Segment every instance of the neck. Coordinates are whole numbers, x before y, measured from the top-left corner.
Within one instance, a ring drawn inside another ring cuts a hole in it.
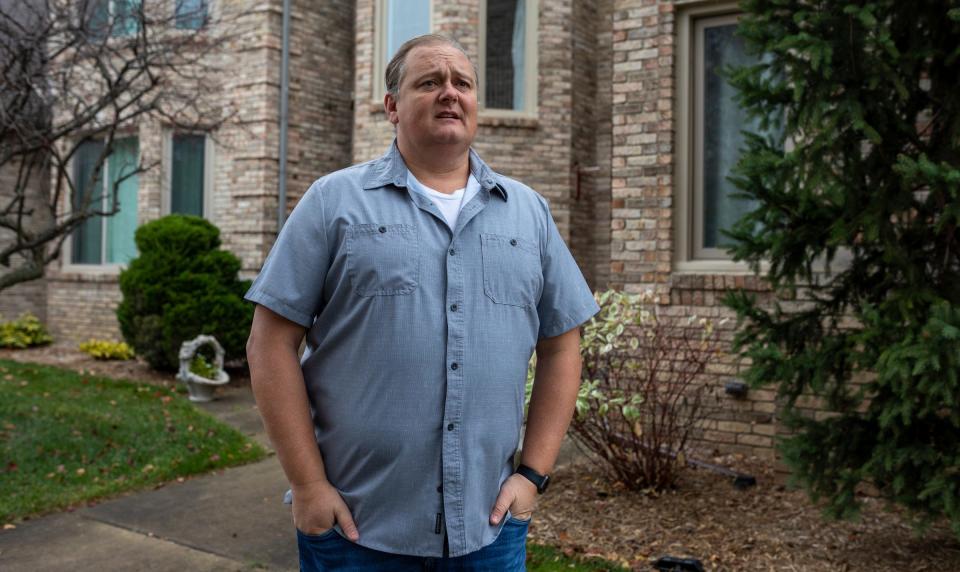
[[[398,148],[407,167],[417,180],[428,187],[444,193],[450,193],[465,187],[469,174],[469,147],[463,148],[459,146],[442,145],[425,149],[411,145],[402,138],[398,137]]]

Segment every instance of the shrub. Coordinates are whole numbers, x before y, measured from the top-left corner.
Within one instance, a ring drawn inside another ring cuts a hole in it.
[[[0,347],[21,349],[34,346],[49,344],[53,339],[38,318],[29,312],[25,312],[16,320],[0,323]]]
[[[135,236],[139,254],[120,275],[119,282],[123,298],[117,312],[123,338],[156,369],[175,371],[179,365],[178,354],[181,343],[203,333],[215,336],[223,346],[228,360],[242,358],[253,314],[253,306],[243,301],[243,296],[250,282],[239,280],[240,261],[235,255],[220,249],[219,229],[199,216],[170,215],[141,226]]]
[[[134,358],[135,354],[133,350],[127,343],[108,340],[95,339],[91,339],[80,344],[79,350],[99,360],[129,360]]]
[[[572,436],[577,444],[596,455],[609,476],[632,490],[661,490],[673,485],[684,467],[690,439],[706,419],[709,390],[702,377],[708,362],[720,353],[712,322],[696,317],[672,320],[660,316],[650,294],[632,295],[614,291],[606,291],[595,296],[602,310],[582,328],[581,352],[583,361],[582,381],[571,426]]]

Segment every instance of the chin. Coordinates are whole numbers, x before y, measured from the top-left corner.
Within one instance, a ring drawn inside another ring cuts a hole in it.
[[[472,138],[468,138],[466,134],[462,132],[451,133],[450,131],[446,133],[438,133],[434,135],[433,139],[435,143],[440,144],[452,145],[459,144],[464,144],[468,145],[472,142]]]

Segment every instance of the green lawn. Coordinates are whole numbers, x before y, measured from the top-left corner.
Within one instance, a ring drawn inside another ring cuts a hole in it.
[[[0,523],[131,490],[144,488],[179,477],[258,460],[266,455],[262,447],[197,408],[173,388],[108,379],[52,367],[0,360]]]
[[[595,558],[585,559],[576,559],[568,557],[554,547],[528,543],[527,548],[527,570],[531,572],[628,572],[628,570],[616,564]]]

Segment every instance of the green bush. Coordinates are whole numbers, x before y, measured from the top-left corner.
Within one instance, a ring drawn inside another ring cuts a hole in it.
[[[7,348],[15,348],[19,349],[51,343],[53,340],[37,317],[26,311],[17,320],[6,322],[0,322],[0,347]]]
[[[79,350],[99,360],[131,360],[135,355],[133,349],[126,343],[107,340],[95,339],[92,338],[87,341],[79,344]]]
[[[116,312],[123,336],[136,352],[157,369],[173,371],[179,367],[178,353],[182,342],[203,334],[213,335],[223,346],[228,360],[244,357],[244,348],[253,315],[253,306],[242,300],[250,282],[239,280],[240,261],[234,254],[220,249],[219,229],[199,216],[170,215],[139,227],[134,238],[140,254],[120,275],[119,281],[123,299]]]

